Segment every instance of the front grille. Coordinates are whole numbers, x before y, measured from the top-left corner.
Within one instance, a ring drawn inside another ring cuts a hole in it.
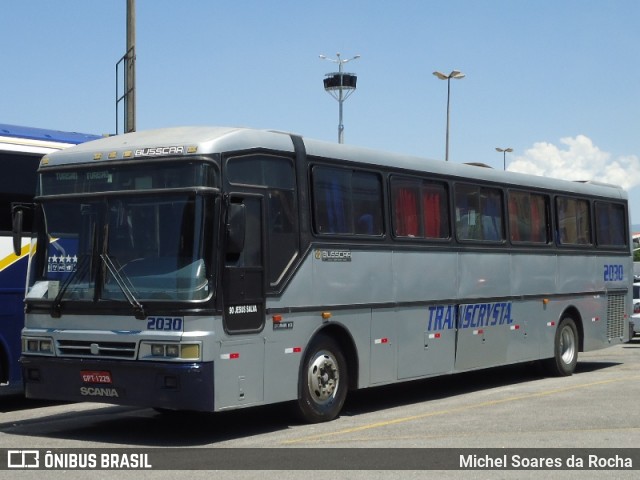
[[[625,312],[625,295],[619,294],[612,295],[608,295],[607,306],[607,339],[620,338],[624,336]]]
[[[57,341],[57,349],[60,356],[67,357],[113,358],[135,358],[136,352],[136,346],[135,342],[116,342],[94,341],[64,340]]]

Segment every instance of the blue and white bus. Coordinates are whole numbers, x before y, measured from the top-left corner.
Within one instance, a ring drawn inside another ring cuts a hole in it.
[[[423,159],[313,140],[289,133],[236,128],[185,127],[133,133],[99,140],[47,155],[40,164],[31,243],[22,356],[27,397],[73,401],[99,401],[172,410],[217,411],[290,401],[305,421],[322,422],[338,416],[349,390],[517,363],[539,361],[554,375],[572,375],[579,353],[627,342],[631,304],[632,265],[627,194],[619,187],[591,182],[572,182]],[[27,209],[15,209],[16,239],[20,238],[20,219]]]
[[[11,392],[22,389],[21,370],[18,361],[20,354],[20,332],[23,326],[25,285],[29,242],[25,243],[24,249],[16,256],[13,252],[11,234],[11,204],[16,203],[32,203],[37,181],[36,171],[43,155],[86,141],[99,138],[98,136],[0,124],[0,169],[3,173],[0,177],[0,388],[1,392]],[[31,226],[25,225],[29,231]]]

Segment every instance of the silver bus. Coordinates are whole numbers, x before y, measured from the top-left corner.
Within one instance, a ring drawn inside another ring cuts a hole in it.
[[[26,298],[26,325],[22,334],[22,363],[27,397],[71,401],[98,401],[168,410],[219,411],[289,401],[306,422],[328,421],[338,416],[349,390],[524,362],[541,362],[552,375],[572,375],[580,351],[591,351],[628,341],[633,271],[627,197],[622,188],[590,182],[571,182],[424,159],[313,140],[289,133],[237,128],[184,127],[134,133],[102,139],[48,155],[40,163],[38,191],[32,206],[14,210],[15,244],[20,245],[22,216],[28,207],[34,217]]]

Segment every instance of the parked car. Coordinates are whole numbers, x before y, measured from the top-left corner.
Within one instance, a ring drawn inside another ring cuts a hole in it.
[[[635,335],[640,334],[640,282],[635,282],[633,285],[633,313],[631,321],[632,321],[634,325],[633,329]]]

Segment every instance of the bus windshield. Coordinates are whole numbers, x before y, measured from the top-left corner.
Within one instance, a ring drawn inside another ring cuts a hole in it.
[[[139,302],[204,300],[209,297],[211,264],[205,252],[211,252],[213,204],[211,195],[201,195],[190,192],[168,192],[160,194],[130,194],[97,196],[56,200],[41,199],[38,214],[38,249],[43,242],[45,248],[36,254],[37,267],[29,283],[28,299],[56,300],[54,303],[112,301],[129,301],[133,306]]]

